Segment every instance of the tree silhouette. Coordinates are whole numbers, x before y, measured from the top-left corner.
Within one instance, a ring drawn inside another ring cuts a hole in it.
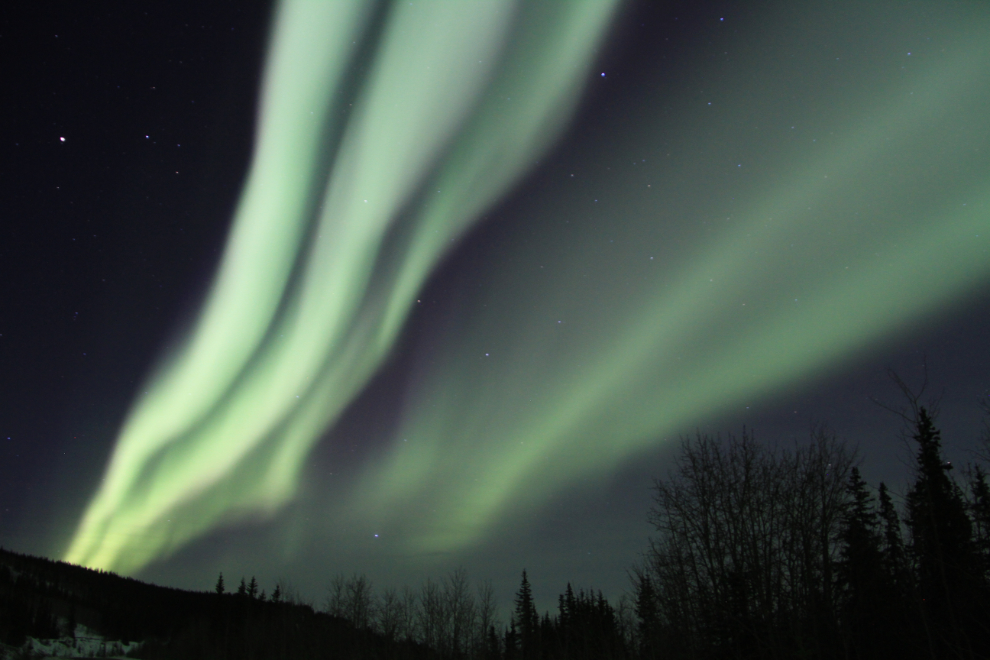
[[[533,601],[532,592],[525,568],[522,573],[522,578],[520,588],[515,597],[515,603],[514,620],[518,628],[521,656],[522,660],[532,660],[540,657],[539,638],[539,618]]]
[[[981,465],[977,464],[972,471],[970,478],[969,489],[971,496],[969,504],[969,509],[973,524],[973,530],[974,538],[981,561],[981,569],[985,580],[990,569],[990,486],[987,479],[987,473]]]
[[[635,611],[638,619],[637,636],[639,642],[638,649],[640,657],[644,660],[653,660],[660,657],[662,645],[662,630],[659,613],[657,607],[657,597],[650,576],[641,572],[636,577],[634,586],[636,594]]]
[[[919,407],[912,437],[917,444],[915,480],[907,496],[907,521],[911,536],[910,549],[915,565],[918,589],[923,605],[923,614],[932,627],[936,653],[950,657],[973,657],[973,651],[969,634],[974,627],[973,615],[979,607],[980,560],[973,538],[973,531],[961,490],[948,475],[951,464],[943,460],[941,449],[941,435],[924,407]]]
[[[893,593],[891,581],[884,569],[881,535],[874,500],[856,466],[851,471],[848,487],[850,499],[844,516],[841,537],[843,544],[838,574],[842,588],[840,608],[847,649],[851,658],[877,658],[888,649],[888,639],[878,633],[884,622],[884,614],[890,607],[890,598]]]
[[[790,451],[757,443],[750,433],[724,440],[701,435],[684,441],[668,478],[655,481],[655,503],[648,518],[657,530],[637,579],[639,612],[657,612],[655,621],[640,619],[641,628],[662,629],[663,648],[668,657],[790,657],[818,652],[838,654],[834,592],[837,586],[833,567],[838,558],[842,514],[848,495],[845,485],[855,455],[824,428],[815,428],[809,445]]]

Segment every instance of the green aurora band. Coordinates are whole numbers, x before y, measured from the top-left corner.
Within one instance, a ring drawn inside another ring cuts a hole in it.
[[[564,127],[615,7],[615,1],[525,4],[498,0],[464,3],[373,3],[288,0],[279,5],[263,85],[256,153],[215,283],[188,341],[158,374],[125,423],[101,487],[86,512],[65,558],[72,562],[129,573],[207,531],[222,519],[275,510],[292,497],[302,462],[321,432],[345,409],[387,355],[427,275],[456,239],[531,166]],[[350,70],[369,47],[375,54],[367,77],[354,86]]]
[[[415,552],[451,551],[477,543],[579,483],[602,478],[694,420],[818,380],[885,340],[965,301],[990,279],[990,112],[990,17],[976,5],[960,5],[929,28],[935,45],[917,48],[906,67],[900,42],[930,18],[928,4],[876,39],[878,56],[832,77],[853,85],[830,97],[824,89],[813,112],[789,106],[806,72],[826,65],[794,25],[817,21],[823,34],[844,29],[849,12],[780,18],[753,41],[775,45],[743,51],[715,99],[733,99],[731,110],[709,109],[694,92],[674,101],[649,97],[627,115],[614,165],[596,179],[598,203],[583,193],[539,197],[529,205],[533,234],[486,267],[484,289],[460,305],[458,326],[443,336],[418,368],[387,457],[369,462],[328,516],[386,526]],[[566,125],[615,8],[614,3],[398,3],[393,6],[287,0],[278,9],[263,86],[256,153],[216,281],[187,340],[154,377],[123,428],[100,489],[88,507],[65,557],[69,562],[132,573],[225,523],[279,511],[299,488],[305,458],[387,358],[428,276],[459,238],[539,160]],[[798,114],[820,137],[797,140],[789,127]],[[884,8],[856,9],[865,25],[877,25]],[[371,52],[368,74],[355,82],[356,62]],[[805,60],[784,57],[805,49]]]

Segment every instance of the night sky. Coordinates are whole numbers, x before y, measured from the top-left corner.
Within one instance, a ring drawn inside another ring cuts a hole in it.
[[[171,586],[208,590],[221,570],[231,579],[255,574],[265,589],[284,578],[318,605],[333,574],[364,572],[379,586],[417,585],[463,565],[473,579],[492,579],[505,607],[526,567],[541,608],[551,607],[567,582],[617,597],[629,586],[627,572],[647,545],[651,481],[664,475],[679,436],[753,431],[767,441],[802,442],[820,421],[859,449],[865,478],[904,490],[910,453],[898,418],[873,401],[904,405],[889,369],[912,386],[938,398],[946,454],[962,464],[978,444],[990,382],[990,11],[985,3],[632,3],[599,20],[603,46],[586,36],[558,63],[538,48],[565,33],[562,17],[507,12],[432,34],[429,3],[372,6],[356,37],[330,106],[284,163],[262,170],[256,189],[314,181],[297,199],[302,220],[268,318],[260,312],[280,254],[270,236],[230,279],[249,315],[200,313],[216,296],[223,260],[259,130],[259,95],[275,9],[266,3],[37,3],[4,10],[0,22],[4,85],[0,186],[0,544],[15,551],[76,560]],[[133,462],[96,535],[79,524],[116,474],[107,468],[120,437],[126,453],[160,430],[162,446]],[[390,54],[402,65],[426,57],[424,43],[464,76],[376,78]],[[513,115],[516,101],[535,106],[572,75],[575,100]],[[472,167],[473,156],[518,144],[520,164]],[[386,227],[370,239],[363,233],[379,216],[346,205],[368,189]],[[464,52],[484,49],[490,36],[495,68],[470,69]],[[234,354],[253,323],[262,330],[242,362],[216,356]],[[215,329],[216,349],[189,354],[190,337]],[[267,222],[278,241],[289,235],[283,203]],[[323,71],[315,54],[296,69]],[[511,40],[492,36],[504,17]],[[239,453],[253,432],[257,448]]]

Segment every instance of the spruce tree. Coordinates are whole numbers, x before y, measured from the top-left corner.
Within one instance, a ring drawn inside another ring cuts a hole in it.
[[[641,574],[636,584],[636,594],[635,609],[638,620],[638,639],[641,658],[648,659],[658,657],[660,650],[660,624],[656,593],[649,575]]]
[[[576,631],[579,624],[576,614],[576,602],[574,592],[571,584],[569,581],[566,586],[565,593],[560,595],[558,601],[558,606],[560,613],[560,632],[558,636],[561,649],[564,657],[569,657],[575,645]]]
[[[917,445],[915,480],[907,496],[907,521],[911,536],[910,549],[915,566],[918,591],[923,603],[923,613],[931,626],[936,653],[969,658],[973,652],[969,637],[974,628],[986,624],[973,618],[978,608],[978,556],[972,534],[972,527],[961,491],[948,475],[951,464],[944,461],[941,452],[941,435],[925,408],[919,408],[913,437]]]
[[[903,596],[907,596],[910,586],[903,540],[901,529],[901,521],[885,483],[881,482],[878,491],[878,497],[880,505],[880,517],[883,528],[883,540],[882,555],[885,571],[899,587]]]
[[[516,595],[515,602],[515,620],[519,629],[519,637],[521,656],[524,660],[534,659],[540,657],[539,646],[539,618],[533,601],[531,589],[525,568],[522,573],[522,579],[520,588]]]
[[[495,629],[494,625],[490,625],[487,633],[486,656],[486,660],[498,660],[502,655],[498,636]]]
[[[840,612],[844,631],[851,657],[874,658],[886,650],[888,641],[876,633],[885,611],[890,607],[889,598],[891,591],[884,574],[881,541],[873,498],[857,467],[853,467],[847,487],[850,499],[845,510],[840,534],[841,552],[838,574],[841,592]]]
[[[933,652],[930,635],[920,614],[923,602],[917,592],[915,576],[909,563],[903,539],[901,520],[886,484],[881,482],[878,489],[879,511],[882,538],[881,553],[883,579],[889,590],[888,606],[883,610],[882,622],[878,624],[877,635],[887,640],[887,657],[908,658],[929,658]]]
[[[222,595],[225,591],[225,587],[222,572],[221,572],[216,583],[215,587],[215,591],[218,595]]]
[[[978,551],[981,557],[982,571],[985,577],[990,569],[990,484],[988,484],[987,475],[982,466],[976,465],[972,473],[970,481],[970,491],[971,495],[970,510],[973,526],[974,537]]]
[[[508,627],[505,631],[503,645],[505,653],[504,656],[505,660],[514,660],[519,657],[519,635],[516,629],[516,625],[515,616],[512,616]]]
[[[971,642],[975,648],[990,656],[990,626],[985,623],[990,620],[990,485],[987,480],[987,475],[982,466],[977,465],[971,474],[970,485],[970,513],[973,524],[975,550],[977,555],[977,566],[975,571],[974,588],[976,603],[971,617],[977,623],[971,636]],[[978,624],[982,619],[983,625]]]

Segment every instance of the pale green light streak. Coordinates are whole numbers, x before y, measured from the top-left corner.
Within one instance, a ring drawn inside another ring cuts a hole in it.
[[[87,510],[65,558],[73,562],[130,573],[225,521],[251,513],[273,512],[293,495],[302,460],[323,429],[335,419],[367,381],[390,348],[425,277],[452,242],[533,163],[564,125],[614,7],[614,2],[520,4],[502,1],[459,3],[397,3],[389,9],[369,74],[362,80],[325,182],[320,177],[321,148],[343,111],[345,75],[373,20],[371,3],[287,1],[280,4],[264,83],[256,155],[215,284],[187,343],[165,365],[124,425],[101,488]],[[320,210],[310,239],[310,202],[317,197]]]
[[[562,275],[547,281],[501,268],[461,316],[470,323],[420,376],[391,456],[370,468],[344,505],[357,518],[388,526],[419,550],[451,550],[477,542],[576,483],[605,476],[668,433],[741,403],[810,381],[921,319],[937,314],[988,281],[988,102],[986,16],[969,22],[974,38],[953,41],[954,52],[934,58],[899,91],[868,89],[846,103],[862,117],[858,127],[844,126],[832,149],[770,159],[779,176],[761,191],[737,189],[738,206],[715,240],[690,235],[658,265],[660,275],[632,280],[624,262],[646,257],[632,241],[613,271],[585,284],[580,274],[601,252],[592,235],[542,237],[545,262]],[[119,441],[103,487],[90,505],[67,557],[70,561],[130,572],[236,516],[275,511],[293,495],[303,461],[318,434],[341,414],[387,353],[429,271],[451,243],[553,141],[612,8],[604,3],[397,5],[388,18],[371,72],[363,81],[335,152],[329,180],[319,173],[322,137],[342,100],[342,78],[373,17],[355,4],[288,2],[281,8],[266,76],[257,153],[218,279],[194,332],[135,408]],[[655,184],[655,198],[616,210],[615,224],[692,224],[702,217],[689,201],[671,205],[681,187],[700,179],[711,190],[727,183],[707,179],[716,150]],[[628,129],[628,139],[650,145],[661,122],[678,125],[689,140],[712,132],[692,116],[660,119],[648,109]],[[739,103],[738,124],[765,123],[773,109]],[[579,202],[563,198],[539,212],[556,218],[581,213]],[[574,334],[539,329],[557,315],[566,317]],[[308,202],[319,197],[322,209],[310,240]],[[619,174],[599,182],[603,190],[625,190]],[[962,173],[957,181],[928,184],[946,170]],[[447,22],[449,41],[422,27]],[[554,224],[534,222],[534,233]]]
[[[955,53],[941,57],[896,90],[874,90],[849,102],[867,118],[824,154],[783,162],[786,173],[767,193],[741,201],[733,223],[712,243],[694,240],[684,255],[671,255],[660,278],[636,282],[620,267],[603,286],[618,300],[582,309],[596,283],[581,279],[587,263],[606,249],[586,235],[562,245],[550,235],[531,239],[542,247],[502,257],[507,264],[539,263],[562,273],[542,285],[536,273],[495,272],[488,285],[491,292],[459,313],[472,321],[468,330],[448,339],[436,363],[421,374],[387,462],[370,465],[351,506],[355,519],[369,519],[411,540],[411,547],[423,552],[450,551],[490,538],[570,487],[610,476],[618,466],[670,433],[840,368],[862,352],[912,324],[947,310],[990,280],[990,169],[985,154],[990,142],[986,62],[990,54],[983,30],[972,28],[973,38],[954,41]],[[693,210],[650,203],[616,212],[622,223],[677,222]],[[654,182],[655,200],[673,199],[686,178]],[[649,116],[629,131],[636,140],[650,145],[658,124]],[[618,175],[597,185],[614,199],[629,191]],[[630,260],[647,258],[640,244],[617,248]],[[562,316],[582,334],[566,335],[553,323]],[[574,203],[551,212],[559,219],[580,211]],[[970,182],[937,180],[953,170],[965,174]],[[740,106],[740,125],[761,119]],[[555,232],[562,233],[561,223],[545,223]]]

